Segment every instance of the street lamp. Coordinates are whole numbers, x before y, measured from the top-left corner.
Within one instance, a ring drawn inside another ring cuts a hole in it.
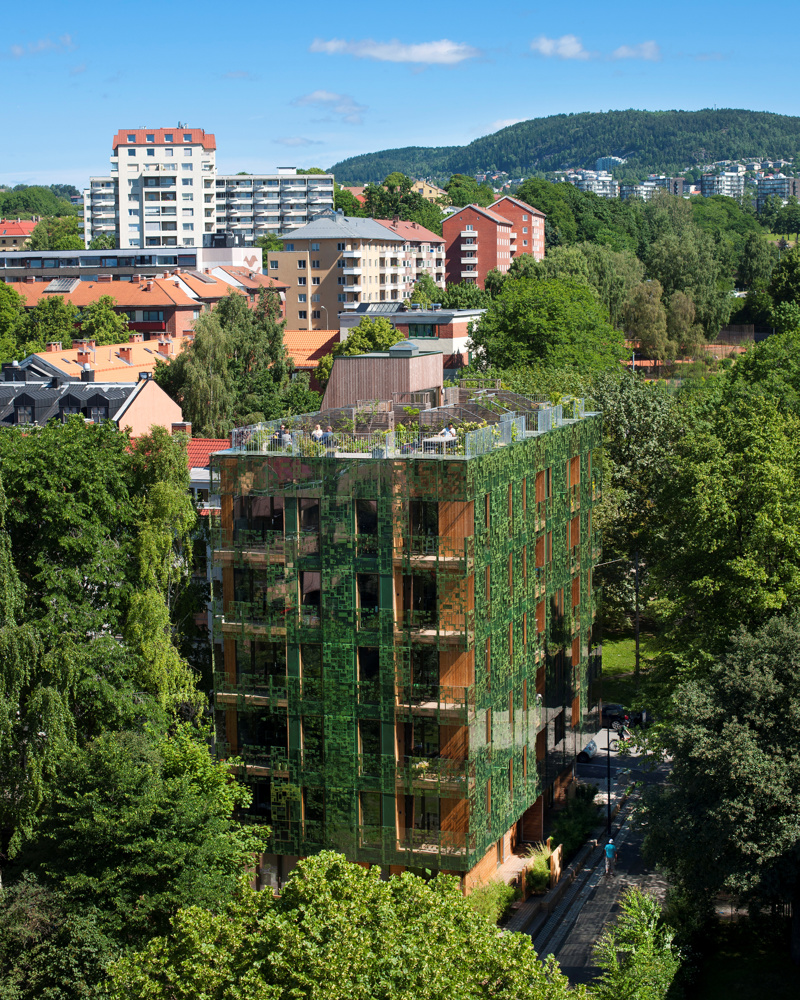
[[[326,329],[329,329],[329,322],[328,311],[327,309],[324,305],[320,304],[320,309],[324,310],[326,314]]]

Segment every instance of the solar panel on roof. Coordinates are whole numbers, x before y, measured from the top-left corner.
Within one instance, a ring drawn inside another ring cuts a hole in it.
[[[185,273],[193,277],[206,283],[212,284],[216,284],[216,279],[211,276],[195,270],[190,270]]]
[[[67,293],[71,292],[80,285],[80,278],[62,278],[53,279],[44,290],[45,293]]]

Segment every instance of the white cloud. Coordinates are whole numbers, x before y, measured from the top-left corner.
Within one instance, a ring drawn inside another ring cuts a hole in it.
[[[548,38],[544,36],[540,36],[531,42],[531,49],[541,55],[547,57],[555,57],[566,60],[570,59],[585,60],[592,58],[591,53],[584,49],[580,38],[570,33],[557,38]]]
[[[291,137],[281,137],[274,140],[277,143],[290,148],[303,147],[311,145],[322,144],[320,141],[298,136]]]
[[[324,40],[317,38],[311,45],[309,51],[330,54],[348,54],[358,58],[367,58],[385,62],[454,65],[482,54],[480,50],[464,43],[459,43],[444,39],[436,41],[406,44],[395,39],[387,42],[379,42],[369,39],[348,41],[341,39]]]
[[[336,115],[345,123],[359,125],[363,123],[363,113],[368,110],[367,106],[360,105],[350,96],[320,89],[296,99],[292,102],[295,107],[312,106],[324,108]]]
[[[507,119],[499,119],[493,122],[489,126],[489,132],[492,133],[526,120],[526,119],[509,118]]]
[[[70,34],[60,35],[56,41],[49,37],[41,38],[36,41],[23,44],[12,44],[7,54],[16,59],[29,55],[35,55],[50,51],[73,51],[78,47]]]
[[[612,54],[612,59],[636,59],[650,61],[660,61],[661,57],[661,51],[659,45],[654,41],[647,41],[636,45],[631,46],[623,45],[617,48]]]

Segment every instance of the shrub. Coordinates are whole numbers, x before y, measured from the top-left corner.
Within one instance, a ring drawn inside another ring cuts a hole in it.
[[[474,890],[468,898],[474,910],[495,924],[506,917],[510,910],[512,903],[520,897],[520,890],[499,880],[493,880]]]
[[[575,786],[575,798],[581,801],[585,801],[593,804],[595,799],[599,791],[599,786],[594,784],[584,783],[577,783]]]
[[[529,891],[534,892],[545,892],[549,886],[550,874],[550,857],[552,852],[545,843],[530,845],[526,856],[531,859],[531,864],[526,871],[526,884]]]
[[[552,835],[553,843],[563,845],[564,861],[572,856],[584,843],[597,822],[599,811],[592,801],[588,801],[584,798],[575,797],[569,800],[565,808],[556,818],[553,826]]]

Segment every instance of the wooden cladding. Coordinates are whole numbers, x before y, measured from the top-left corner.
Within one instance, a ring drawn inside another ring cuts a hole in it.
[[[542,502],[546,499],[545,494],[545,472],[542,471],[536,474],[535,483],[535,501],[537,504]]]
[[[580,457],[576,456],[568,461],[568,486],[573,487],[579,485],[580,481]]]
[[[574,547],[580,544],[580,516],[575,516],[569,523],[569,543],[570,547]]]
[[[544,567],[545,563],[545,536],[540,536],[536,541],[535,553],[536,567],[540,569]]]
[[[577,576],[572,579],[572,607],[574,608],[580,604],[580,577]]]

